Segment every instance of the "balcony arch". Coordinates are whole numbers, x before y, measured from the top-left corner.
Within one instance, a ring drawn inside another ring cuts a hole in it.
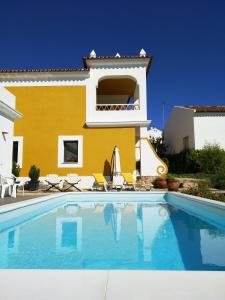
[[[101,111],[101,110],[105,111],[110,110],[110,111],[115,110],[140,110],[139,95],[139,86],[136,79],[130,76],[106,76],[108,77],[103,77],[99,79],[97,88],[96,89],[96,110]]]

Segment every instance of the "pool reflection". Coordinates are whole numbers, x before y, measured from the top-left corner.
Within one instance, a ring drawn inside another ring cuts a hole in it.
[[[185,269],[192,270],[225,270],[225,257],[223,251],[225,247],[225,231],[217,228],[174,207],[166,204],[142,203],[104,203],[84,202],[76,203],[70,202],[46,214],[4,231],[0,233],[0,268],[42,268],[65,269],[138,269],[181,270]]]

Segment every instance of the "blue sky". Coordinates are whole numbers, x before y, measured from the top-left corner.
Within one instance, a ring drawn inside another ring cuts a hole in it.
[[[148,116],[153,122],[153,126],[162,127],[162,102],[166,100],[166,118],[174,105],[225,105],[225,0],[210,0],[201,1],[197,0],[181,1],[168,0],[116,1],[75,1],[70,0],[58,1],[31,1],[1,1],[0,22],[0,69],[53,67],[54,68],[82,66],[81,57],[89,54],[91,50],[95,48],[97,55],[114,55],[117,51],[122,55],[136,55],[142,47],[155,57],[148,78]]]

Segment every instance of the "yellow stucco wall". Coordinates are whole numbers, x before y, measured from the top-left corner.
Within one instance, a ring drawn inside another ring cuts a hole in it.
[[[65,175],[69,173],[76,173],[80,175],[90,175],[94,172],[104,172],[105,176],[109,174],[109,165],[111,161],[112,153],[114,146],[117,145],[120,150],[122,171],[127,172],[132,172],[135,168],[135,128],[85,128],[86,103],[85,86],[59,86],[55,87],[10,87],[7,89],[16,96],[16,109],[23,114],[22,118],[15,121],[14,136],[23,136],[24,141],[23,150],[23,166],[20,175],[27,176],[30,166],[34,164],[40,167],[42,177],[49,173],[55,173],[59,175]],[[83,168],[58,168],[58,135],[83,135]]]

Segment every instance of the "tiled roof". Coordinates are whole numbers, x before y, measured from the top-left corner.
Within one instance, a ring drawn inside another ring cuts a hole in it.
[[[124,59],[130,59],[128,60],[135,59],[148,59],[149,61],[148,66],[148,70],[149,68],[153,57],[151,56],[140,57],[140,56],[98,56],[94,58],[90,57],[83,57],[83,60],[84,68],[69,68],[57,69],[53,68],[47,69],[16,69],[12,70],[8,69],[0,70],[0,74],[15,73],[37,73],[62,72],[85,72],[89,71],[89,69],[87,65],[87,60],[109,60],[113,59],[117,60]]]
[[[85,68],[87,68],[87,60],[109,60],[116,59],[114,60],[126,59],[130,60],[135,59],[148,59],[149,61],[149,63],[147,69],[147,73],[149,69],[153,58],[153,56],[145,55],[147,56],[104,56],[88,57],[83,57],[83,63]]]
[[[186,108],[192,109],[196,111],[197,112],[225,112],[225,106],[183,106]]]

